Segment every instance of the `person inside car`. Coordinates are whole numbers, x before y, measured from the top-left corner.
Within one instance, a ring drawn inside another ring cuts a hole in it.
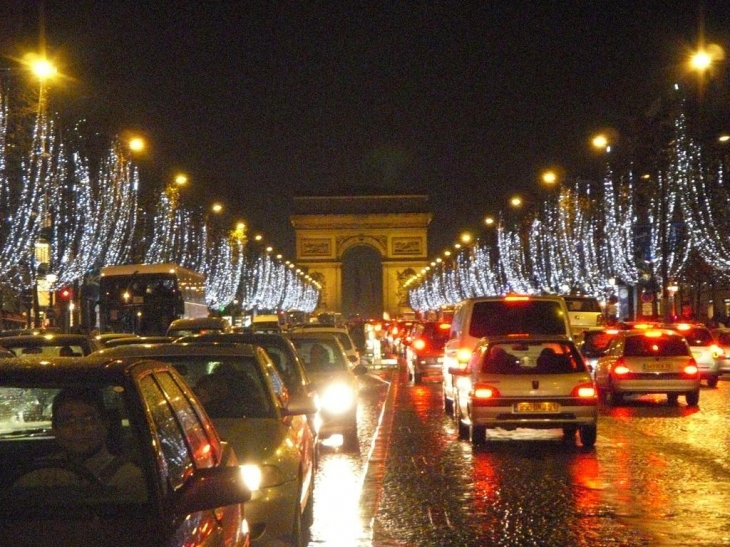
[[[19,477],[13,486],[20,487],[34,487],[93,486],[106,488],[117,497],[139,501],[146,499],[145,480],[141,469],[124,455],[114,455],[109,449],[110,413],[106,410],[102,393],[94,388],[79,387],[63,389],[55,397],[52,404],[52,415],[51,426],[59,451],[51,455],[34,461],[29,472]]]

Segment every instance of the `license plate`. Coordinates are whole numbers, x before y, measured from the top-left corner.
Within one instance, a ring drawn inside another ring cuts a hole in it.
[[[644,370],[650,372],[662,371],[666,371],[670,369],[670,365],[667,363],[645,363],[644,366]]]
[[[550,413],[559,412],[560,408],[560,404],[553,402],[520,402],[515,405],[515,412],[520,413]]]

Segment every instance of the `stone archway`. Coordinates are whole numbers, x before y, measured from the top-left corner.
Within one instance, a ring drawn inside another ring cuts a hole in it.
[[[371,257],[379,256],[382,287],[382,312],[392,317],[413,312],[408,306],[403,282],[427,265],[427,228],[433,215],[428,209],[428,196],[422,195],[379,196],[295,197],[294,213],[290,219],[296,233],[296,264],[307,270],[322,286],[318,311],[343,311],[343,261],[352,249],[354,253],[359,246],[375,250]]]
[[[342,255],[342,307],[341,311],[345,317],[357,316],[362,317],[382,317],[383,311],[382,258],[378,251],[369,245],[356,245],[345,250]]]

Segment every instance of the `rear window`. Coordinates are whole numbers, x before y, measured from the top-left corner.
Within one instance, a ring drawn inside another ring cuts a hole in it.
[[[707,346],[711,345],[714,341],[711,332],[707,329],[695,328],[688,331],[683,331],[681,332],[685,337],[690,346]]]
[[[626,339],[623,355],[627,357],[669,356],[684,356],[689,355],[689,351],[685,342],[681,337],[673,336],[652,337],[642,336],[633,336]]]
[[[525,333],[539,335],[567,335],[566,326],[566,319],[560,303],[556,301],[537,300],[503,301],[497,300],[480,302],[474,304],[469,330],[469,335],[478,338],[490,336]]]
[[[572,343],[550,342],[506,343],[491,344],[483,356],[480,369],[482,373],[493,374],[563,374],[587,371],[584,362]]]
[[[601,313],[602,311],[598,300],[594,298],[587,298],[565,297],[564,298],[566,305],[569,311],[574,312],[596,312]]]
[[[450,332],[450,324],[446,323],[428,323],[423,326],[423,332],[419,335],[434,342],[444,344],[448,341]]]
[[[717,335],[717,340],[720,344],[725,345],[730,345],[730,332],[722,332]]]

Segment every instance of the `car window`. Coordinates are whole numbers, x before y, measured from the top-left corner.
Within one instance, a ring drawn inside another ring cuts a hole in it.
[[[583,334],[583,350],[587,352],[602,352],[607,349],[611,341],[615,336],[615,334],[603,331],[585,331]]]
[[[730,332],[722,332],[717,334],[717,340],[720,344],[725,345],[730,345]]]
[[[642,336],[630,336],[625,341],[623,355],[628,357],[667,356],[684,356],[690,354],[683,339],[677,336],[650,337]]]
[[[598,299],[589,298],[563,297],[566,303],[568,310],[574,312],[602,312]]]
[[[469,331],[469,335],[476,338],[521,333],[552,335],[567,335],[566,320],[563,309],[558,301],[535,300],[517,301],[497,301],[474,302]]]
[[[172,408],[165,397],[160,387],[154,380],[151,374],[140,379],[140,388],[147,407],[155,424],[155,433],[157,444],[160,448],[162,457],[159,461],[160,475],[167,480],[167,484],[173,491],[180,488],[189,474],[193,473],[194,467],[193,458],[183,432]]]
[[[308,372],[318,372],[342,370],[348,370],[348,365],[343,356],[341,346],[336,346],[329,340],[324,338],[318,339],[293,340],[296,347],[304,364],[305,368]],[[321,347],[324,351],[321,358],[316,359],[312,357],[316,352],[316,346]]]
[[[560,374],[586,371],[585,365],[573,344],[559,342],[530,342],[528,343],[504,343],[490,344],[486,351],[482,355],[480,367],[481,372],[492,374]]]
[[[683,334],[687,340],[690,346],[708,346],[714,342],[711,332],[707,329],[702,329],[696,328],[685,332]]]

